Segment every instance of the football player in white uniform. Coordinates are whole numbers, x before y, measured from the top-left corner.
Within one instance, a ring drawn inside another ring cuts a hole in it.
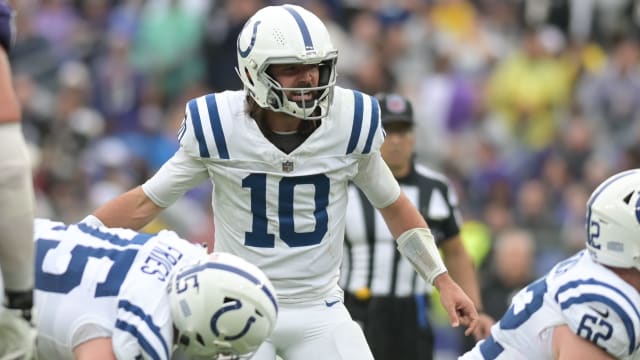
[[[204,248],[180,238],[173,232],[163,231],[157,234],[145,234],[126,229],[96,227],[83,223],[72,225],[38,219],[35,225],[36,248],[35,287],[35,315],[37,326],[37,352],[40,359],[169,359],[176,348],[186,355],[214,359],[218,354],[240,355],[253,353],[275,327],[278,308],[275,290],[264,274],[255,266],[231,254],[219,253],[206,254]]]
[[[35,203],[30,162],[28,154],[28,148],[22,133],[20,103],[14,90],[9,55],[15,35],[14,12],[7,1],[0,0],[0,198],[0,269],[4,284],[3,304],[6,308],[20,310],[26,322],[29,318],[33,300],[33,244],[32,240]]]
[[[476,328],[477,314],[472,302],[447,273],[424,219],[401,191],[379,152],[383,140],[378,101],[368,95],[335,86],[337,52],[321,19],[299,6],[284,5],[262,8],[247,21],[237,40],[238,73],[244,85],[244,91],[227,91],[199,97],[188,102],[184,121],[179,132],[180,150],[145,184],[122,195],[95,211],[92,221],[118,226],[140,228],[192,187],[209,178],[214,185],[213,202],[216,238],[215,249],[235,254],[260,267],[274,284],[282,306],[276,330],[253,359],[272,360],[277,354],[289,360],[332,359],[370,359],[371,355],[361,330],[351,319],[342,302],[343,294],[337,283],[343,248],[348,183],[352,181],[361,188],[375,207],[379,209],[397,242],[400,252],[408,258],[424,279],[438,288],[453,325],[469,325],[468,332]]]
[[[559,263],[544,277],[534,282],[514,296],[512,304],[500,321],[493,326],[490,337],[480,342],[468,353],[462,356],[464,360],[485,359],[640,359],[640,168],[617,174],[604,181],[589,198],[586,218],[587,232],[586,249],[570,258]]]

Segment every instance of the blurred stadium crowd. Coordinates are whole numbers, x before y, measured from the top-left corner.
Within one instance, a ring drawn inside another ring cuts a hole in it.
[[[479,266],[485,295],[488,313],[498,318],[507,306],[503,297],[546,271],[557,260],[583,246],[585,201],[595,186],[617,170],[640,166],[640,75],[639,58],[640,0],[310,0],[292,1],[310,9],[325,21],[340,52],[338,63],[338,84],[372,94],[381,91],[397,91],[413,99],[416,112],[418,160],[448,175],[458,191],[466,222],[462,234]],[[236,37],[249,15],[273,1],[254,0],[17,0],[17,41],[11,58],[17,91],[23,108],[25,134],[32,147],[39,215],[69,222],[78,221],[102,203],[147,179],[177,149],[176,132],[183,118],[186,99],[208,92],[242,87],[234,69],[236,62]],[[195,242],[213,238],[209,184],[204,184],[164,213],[154,227],[170,226]]]

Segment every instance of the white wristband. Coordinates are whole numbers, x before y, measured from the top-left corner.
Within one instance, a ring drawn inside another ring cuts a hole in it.
[[[443,262],[430,230],[427,228],[413,228],[402,233],[397,240],[397,248],[402,255],[407,258],[421,277],[430,284],[433,284],[434,279],[440,274],[448,272]]]
[[[95,227],[103,227],[105,226],[100,219],[95,216],[91,214],[90,214],[80,221],[82,223]]]

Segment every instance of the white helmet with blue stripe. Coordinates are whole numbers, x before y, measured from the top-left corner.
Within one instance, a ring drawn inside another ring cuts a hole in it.
[[[260,107],[287,114],[301,119],[310,120],[320,119],[326,116],[331,105],[336,78],[335,64],[338,52],[332,43],[326,27],[318,17],[300,6],[286,4],[279,6],[268,6],[255,13],[245,24],[237,40],[238,73],[248,93]],[[318,86],[302,88],[283,88],[267,71],[271,64],[319,64],[320,73]],[[294,93],[299,92],[300,98],[305,99],[305,94],[312,93],[312,101],[293,101],[288,99],[285,92]]]
[[[640,270],[640,169],[633,169],[616,174],[606,180],[598,186],[591,196],[587,204],[587,248],[595,261],[608,266],[623,268],[630,268],[634,267]]]
[[[271,283],[261,270],[239,257],[226,253],[213,253],[201,260],[177,270],[172,276],[168,289],[172,320],[177,331],[177,343],[180,350],[190,357],[214,358],[218,355],[244,356],[253,353],[274,330],[278,309],[275,291]]]

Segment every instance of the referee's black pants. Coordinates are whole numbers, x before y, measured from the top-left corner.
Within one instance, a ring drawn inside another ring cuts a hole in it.
[[[428,360],[433,359],[434,345],[434,336],[432,328],[428,320],[429,300],[428,295],[420,295],[408,297],[374,297],[365,301],[360,301],[350,294],[345,292],[345,304],[349,310],[354,320],[361,324],[375,360]]]

